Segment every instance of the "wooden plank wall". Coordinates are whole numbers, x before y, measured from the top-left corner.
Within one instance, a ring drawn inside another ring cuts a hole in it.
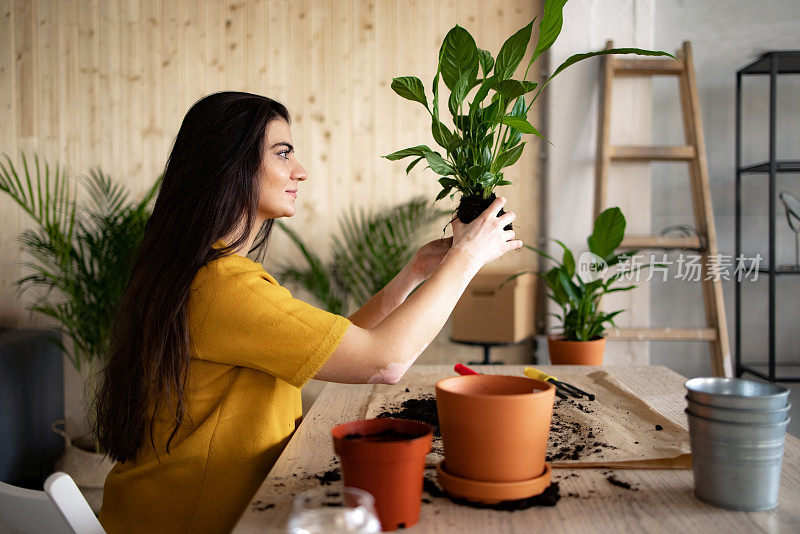
[[[431,142],[427,117],[422,107],[398,97],[389,88],[392,76],[418,75],[429,90],[440,44],[447,31],[457,23],[469,29],[480,46],[496,54],[503,40],[539,13],[540,0],[268,0],[0,0],[0,149],[18,162],[20,150],[66,166],[76,178],[96,166],[128,185],[136,196],[141,195],[162,170],[184,113],[199,97],[221,90],[243,90],[267,95],[286,103],[293,116],[293,135],[299,158],[312,178],[301,186],[297,215],[291,223],[319,250],[327,250],[328,236],[305,228],[333,228],[337,215],[352,205],[374,207],[393,205],[419,193],[433,199],[439,187],[431,172],[418,167],[406,178],[404,162],[389,162],[378,156],[408,146]],[[0,325],[21,327],[45,325],[44,318],[29,315],[11,283],[23,275],[21,250],[15,239],[30,222],[6,196],[0,197]],[[518,179],[518,185],[503,192],[519,215],[517,233],[527,240],[536,239],[538,211],[538,144],[536,140],[509,175]],[[277,235],[269,253],[272,258],[296,257],[293,248]],[[512,264],[533,264],[532,254],[509,259]]]

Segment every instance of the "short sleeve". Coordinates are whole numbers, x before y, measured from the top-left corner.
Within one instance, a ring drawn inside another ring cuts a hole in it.
[[[192,285],[189,301],[189,327],[194,357],[213,362],[256,369],[273,375],[297,387],[301,386],[316,374],[339,343],[351,323],[347,318],[330,313],[294,298],[288,290],[281,286],[256,263],[241,256],[236,259],[223,258],[201,269]]]

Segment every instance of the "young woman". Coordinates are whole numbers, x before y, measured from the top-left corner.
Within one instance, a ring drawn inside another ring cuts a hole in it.
[[[108,362],[97,400],[97,432],[101,445],[117,463],[106,480],[100,520],[108,532],[228,533],[287,443],[301,414],[300,388],[311,378],[346,383],[396,383],[440,330],[470,280],[482,266],[523,244],[502,228],[516,218],[512,212],[497,216],[505,201],[500,197],[475,222],[465,225],[453,220],[453,238],[425,244],[398,276],[349,318],[333,315],[296,299],[246,253],[263,254],[274,218],[293,216],[300,183],[309,177],[294,155],[288,112],[283,105],[266,97],[225,91],[200,100],[187,113],[174,144],[155,206],[115,323]],[[425,284],[410,296],[411,290],[425,280]]]

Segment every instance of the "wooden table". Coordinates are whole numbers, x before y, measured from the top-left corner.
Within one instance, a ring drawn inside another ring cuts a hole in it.
[[[522,511],[510,512],[476,509],[457,505],[444,498],[434,498],[430,504],[423,504],[419,523],[406,531],[418,533],[519,533],[542,532],[544,528],[558,533],[639,532],[700,532],[707,534],[714,532],[800,532],[800,439],[787,435],[778,508],[768,512],[736,512],[713,507],[693,497],[693,480],[691,470],[646,470],[564,469],[554,470],[553,479],[559,481],[562,498],[555,507],[537,507]],[[328,384],[322,392],[233,530],[234,534],[273,532],[283,532],[291,510],[291,502],[295,493],[320,486],[314,474],[320,475],[333,468],[335,459],[329,430],[336,424],[364,418],[373,386]],[[604,367],[654,408],[685,428],[683,377],[664,367],[656,366],[610,367]],[[452,377],[452,366],[416,366],[412,368],[396,387],[401,388],[414,383],[415,375],[435,373]],[[487,373],[521,375],[523,366],[475,366],[478,371]],[[613,471],[619,479],[633,484],[635,490],[620,488],[609,483],[606,476]],[[556,368],[541,365],[542,370],[556,374]],[[598,368],[585,368],[589,372]]]

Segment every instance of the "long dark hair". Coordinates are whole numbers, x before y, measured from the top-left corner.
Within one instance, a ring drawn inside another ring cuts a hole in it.
[[[95,432],[100,445],[112,459],[123,462],[135,458],[149,423],[151,445],[156,448],[152,432],[158,407],[167,407],[174,416],[174,427],[168,440],[166,451],[185,418],[183,393],[189,368],[190,344],[187,320],[187,306],[190,284],[203,265],[232,252],[245,244],[256,222],[259,197],[259,179],[267,125],[272,119],[281,118],[289,122],[288,110],[281,104],[266,97],[240,92],[222,92],[205,97],[194,104],[184,118],[167,163],[162,183],[129,283],[119,306],[110,341],[108,358],[95,401]],[[251,250],[262,257],[272,226],[272,219],[267,219],[259,230]],[[225,248],[213,248],[216,242],[228,235],[236,235]]]

